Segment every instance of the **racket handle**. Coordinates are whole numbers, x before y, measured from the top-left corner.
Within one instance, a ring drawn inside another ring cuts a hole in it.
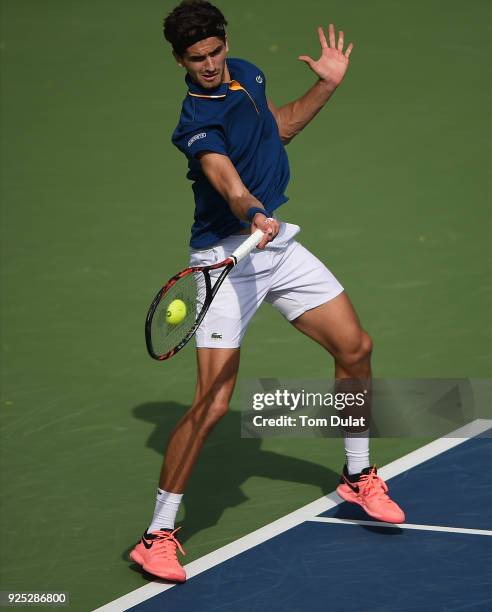
[[[260,243],[264,235],[264,233],[259,229],[252,234],[233,252],[231,256],[235,261],[235,266],[245,257]]]

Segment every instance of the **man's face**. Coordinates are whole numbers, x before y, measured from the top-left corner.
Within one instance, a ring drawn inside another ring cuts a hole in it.
[[[226,42],[217,37],[210,37],[199,41],[186,49],[182,57],[176,56],[178,63],[185,67],[192,80],[204,88],[209,89],[219,86],[224,81],[225,63],[228,47]]]

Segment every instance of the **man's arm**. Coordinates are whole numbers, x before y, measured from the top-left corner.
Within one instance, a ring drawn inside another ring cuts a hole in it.
[[[336,44],[335,30],[333,24],[329,24],[329,45],[326,39],[323,29],[319,27],[318,32],[321,48],[321,57],[316,61],[309,56],[301,56],[297,59],[305,62],[318,77],[318,81],[299,99],[278,108],[269,100],[268,105],[276,120],[282,141],[287,144],[313,119],[330,98],[343,79],[349,64],[349,57],[354,45],[349,44],[344,54],[344,35],[343,31],[339,32],[338,44]]]
[[[250,193],[242,181],[236,169],[228,156],[211,152],[203,152],[199,158],[203,172],[212,185],[228,203],[234,215],[242,221],[251,222],[252,230],[260,229],[266,234],[257,247],[262,248],[278,234],[280,224],[274,219],[270,219],[267,212],[261,213],[257,212],[252,218],[248,218],[248,211],[252,208],[258,208],[264,210],[262,203]]]

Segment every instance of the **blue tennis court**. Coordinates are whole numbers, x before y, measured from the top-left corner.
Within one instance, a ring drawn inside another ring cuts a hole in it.
[[[373,521],[354,505],[336,502],[332,496],[325,498],[328,509],[308,517],[273,537],[266,530],[263,541],[237,554],[228,553],[228,559],[200,571],[181,586],[159,585],[164,591],[130,607],[103,608],[138,611],[177,610],[181,612],[203,612],[223,610],[266,612],[272,610],[312,612],[330,610],[341,611],[492,610],[492,516],[492,494],[490,469],[492,465],[491,421],[482,423],[481,431],[467,439],[441,440],[430,444],[422,455],[417,451],[395,463],[396,476],[383,475],[388,479],[393,498],[405,508],[407,522],[400,526],[389,526]]]

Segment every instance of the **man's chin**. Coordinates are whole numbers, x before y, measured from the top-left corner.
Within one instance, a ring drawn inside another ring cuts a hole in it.
[[[220,75],[216,75],[214,79],[210,79],[200,78],[200,84],[203,88],[208,89],[212,89],[217,87],[221,84],[221,80]]]

